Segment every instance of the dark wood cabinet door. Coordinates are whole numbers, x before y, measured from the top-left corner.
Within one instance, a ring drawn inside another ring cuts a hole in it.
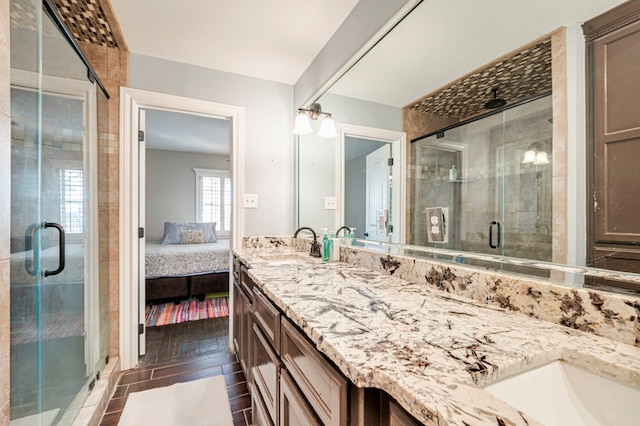
[[[281,325],[280,353],[282,361],[291,377],[298,386],[300,390],[324,425],[329,426],[344,426],[348,424],[347,413],[348,409],[347,400],[348,382],[331,364],[324,359],[320,353],[293,324],[283,318]]]
[[[279,387],[281,363],[279,358],[268,342],[257,323],[254,322],[252,333],[253,340],[252,347],[252,376],[254,385],[253,389],[260,397],[273,424],[279,424],[278,419],[279,399]]]
[[[241,292],[239,286],[239,284],[236,280],[233,287],[233,345],[235,349],[239,362],[242,356],[241,354],[242,334],[241,336],[242,328],[242,300]]]
[[[312,409],[298,390],[296,386],[286,370],[283,369],[281,376],[280,389],[280,426],[318,426],[322,425],[315,415]]]
[[[595,243],[640,244],[640,20],[592,41],[592,76],[594,155],[594,174],[595,182],[593,208],[595,223]]]

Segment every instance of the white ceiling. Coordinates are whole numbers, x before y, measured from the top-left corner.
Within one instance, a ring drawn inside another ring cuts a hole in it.
[[[331,93],[398,107],[402,107],[507,54],[560,27],[583,22],[625,1],[623,0],[499,0],[484,1],[462,0],[425,0],[402,22],[330,89]]]
[[[619,4],[625,0],[499,0],[483,1],[461,0],[424,0],[413,12],[330,89],[332,93],[398,107],[402,107],[416,100],[562,26],[583,22]],[[355,6],[358,0],[327,0],[321,1],[271,0],[110,0],[131,52],[288,84],[294,84]],[[179,139],[182,146],[193,152],[210,152],[228,156],[228,131],[225,140],[220,122],[205,124],[201,117],[155,111],[162,116],[155,121],[153,114],[148,115],[148,141],[158,149],[177,149],[167,141]],[[196,141],[207,141],[204,147],[196,147]]]
[[[110,0],[119,23],[130,52],[288,84],[294,84],[355,6],[359,0],[325,0],[319,1],[277,0]]]

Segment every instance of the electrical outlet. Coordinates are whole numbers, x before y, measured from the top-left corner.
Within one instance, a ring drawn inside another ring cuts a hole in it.
[[[324,199],[324,208],[328,210],[336,210],[337,208],[337,202],[336,197],[325,196]]]
[[[244,208],[258,208],[258,194],[244,194],[244,198],[243,205]]]

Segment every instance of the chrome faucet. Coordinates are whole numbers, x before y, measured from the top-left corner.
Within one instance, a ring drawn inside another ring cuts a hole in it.
[[[313,241],[311,245],[310,254],[310,256],[315,257],[321,257],[321,253],[319,245],[317,241],[317,235],[315,231],[311,228],[309,227],[300,227],[295,231],[294,236],[294,238],[297,238],[298,233],[303,230],[310,230],[313,235]]]
[[[345,230],[350,233],[351,231],[352,230],[348,227],[346,226],[342,226],[335,232],[335,236],[338,237],[340,231]]]

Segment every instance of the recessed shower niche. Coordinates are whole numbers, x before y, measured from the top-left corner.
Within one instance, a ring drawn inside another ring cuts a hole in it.
[[[552,219],[553,215],[552,196],[552,100],[550,95],[545,95],[487,115],[443,129],[413,140],[411,144],[410,189],[411,214],[409,244],[470,252],[491,254],[542,261],[552,261]],[[438,213],[445,229],[443,238],[438,238],[432,231],[434,210]],[[526,271],[544,276],[545,270]],[[518,273],[522,268],[511,268]],[[465,257],[465,263],[474,262]]]

